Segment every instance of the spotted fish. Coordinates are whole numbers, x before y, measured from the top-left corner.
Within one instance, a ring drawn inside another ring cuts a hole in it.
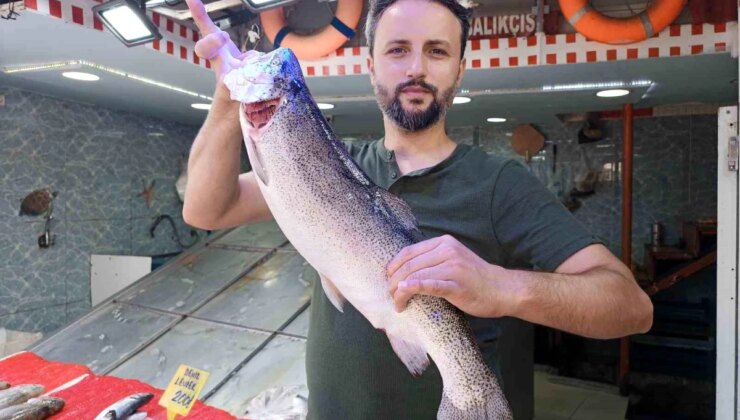
[[[23,403],[29,399],[40,395],[44,392],[44,387],[40,385],[28,384],[23,385],[19,385],[0,391],[0,409]]]
[[[421,374],[428,365],[430,356],[439,368],[443,382],[443,393],[437,419],[512,419],[510,408],[495,376],[486,365],[461,312],[444,299],[426,296],[415,296],[401,314],[395,311],[386,274],[387,263],[403,248],[421,239],[415,218],[405,202],[374,184],[352,159],[318,109],[305,83],[298,61],[289,49],[278,49],[268,54],[255,53],[247,57],[243,66],[228,73],[223,79],[233,99],[242,103],[239,116],[251,165],[258,179],[258,185],[276,221],[286,236],[305,259],[320,273],[323,291],[340,312],[347,300],[375,327],[385,331],[395,352],[413,375]]]
[[[52,416],[61,411],[64,406],[64,400],[52,397],[42,397],[38,398],[32,398],[25,403],[8,407],[0,410],[0,420],[43,420]]]

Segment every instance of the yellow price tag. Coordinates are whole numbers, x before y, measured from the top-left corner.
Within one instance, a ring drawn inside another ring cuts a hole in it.
[[[166,389],[159,401],[159,405],[167,409],[167,420],[174,420],[177,415],[186,416],[190,411],[195,403],[207,380],[209,373],[183,364],[181,364]]]

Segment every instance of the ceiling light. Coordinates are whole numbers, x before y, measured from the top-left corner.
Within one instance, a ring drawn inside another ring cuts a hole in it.
[[[158,30],[146,15],[144,2],[140,3],[134,0],[112,0],[105,3],[93,7],[93,11],[107,28],[123,43],[129,47],[161,39],[162,37]]]
[[[211,104],[201,103],[194,103],[190,105],[192,106],[190,107],[201,110],[210,110],[211,108]]]
[[[252,12],[258,13],[270,9],[278,7],[286,6],[292,3],[294,3],[299,0],[241,0]]]
[[[507,120],[506,118],[498,117],[490,117],[492,118],[487,118],[487,122],[494,123],[499,123],[506,122]]]
[[[471,98],[462,96],[455,96],[453,100],[453,104],[463,104],[471,102]]]
[[[89,73],[81,72],[69,71],[67,72],[63,72],[62,75],[64,77],[80,81],[99,81],[99,76]]]
[[[333,104],[327,103],[317,103],[318,108],[321,110],[329,110],[334,108],[335,107]]]
[[[581,83],[562,85],[546,85],[542,87],[542,91],[559,91],[582,90],[593,90],[616,89],[623,89],[645,87],[651,86],[653,82],[650,80],[635,80],[637,81],[625,82],[621,81],[617,82]]]
[[[53,70],[62,69],[79,69],[84,67],[88,67],[93,70],[108,73],[117,76],[130,79],[138,82],[184,94],[208,101],[213,101],[212,97],[188,90],[172,85],[154,80],[113,68],[82,60],[68,60],[70,61],[54,62],[30,66],[0,67],[0,71],[9,74],[28,72]]]
[[[628,95],[631,91],[624,89],[611,89],[607,90],[603,90],[596,93],[597,97],[607,98],[611,98],[624,96]]]

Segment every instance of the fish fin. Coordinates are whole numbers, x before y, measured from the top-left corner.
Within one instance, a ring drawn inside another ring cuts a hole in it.
[[[513,420],[513,415],[508,402],[504,394],[497,383],[495,390],[484,397],[483,401],[477,404],[471,404],[467,407],[461,408],[456,406],[448,396],[446,388],[444,389],[442,399],[438,411],[437,420],[477,419],[506,420]]]
[[[257,176],[262,182],[266,187],[268,184],[268,179],[267,172],[264,167],[264,165],[258,152],[255,146],[254,141],[251,137],[247,136],[245,142],[247,149],[250,162],[253,170]]]
[[[346,300],[330,279],[322,274],[319,274],[320,276],[322,287],[326,296],[337,309],[341,312],[343,312],[343,305]]]
[[[425,349],[420,345],[403,339],[398,336],[390,334],[386,332],[389,340],[394,351],[411,373],[415,376],[421,375],[428,366],[430,362]]]
[[[409,205],[402,199],[384,189],[378,188],[376,193],[376,197],[380,198],[385,205],[387,211],[395,216],[404,228],[411,234],[412,238],[415,242],[419,242],[425,239],[422,233],[418,228],[418,224],[415,216]]]

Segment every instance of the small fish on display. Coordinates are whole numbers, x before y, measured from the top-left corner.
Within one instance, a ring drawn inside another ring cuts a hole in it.
[[[145,405],[153,398],[153,394],[149,393],[136,393],[128,396],[116,402],[99,413],[95,418],[95,420],[124,420],[134,418],[140,418],[142,413],[135,413],[139,408]]]
[[[28,384],[19,385],[0,391],[0,410],[8,407],[26,402],[29,399],[41,395],[44,391],[44,387],[40,385]]]
[[[8,407],[0,410],[0,420],[44,420],[58,413],[63,409],[65,402],[61,398],[45,397],[33,398],[24,403]]]

